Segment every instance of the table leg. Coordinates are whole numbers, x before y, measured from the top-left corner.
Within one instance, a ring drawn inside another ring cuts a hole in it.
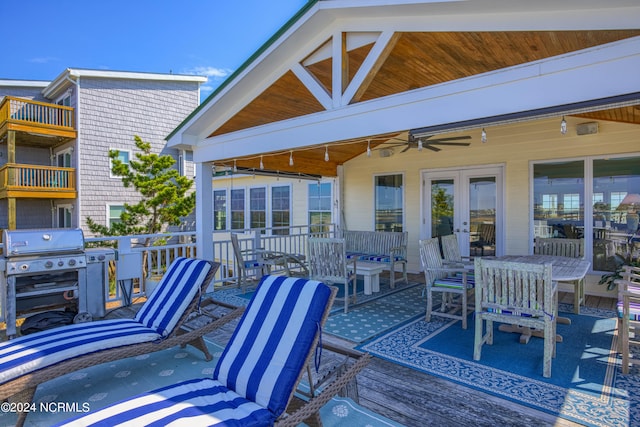
[[[363,275],[364,279],[364,294],[367,295],[371,295],[372,293],[372,284],[371,275],[367,274],[365,274]]]
[[[372,288],[373,292],[380,292],[380,285],[379,278],[379,274],[374,274],[372,278]]]
[[[501,324],[498,328],[499,331],[511,333],[515,333],[520,334],[520,344],[527,344],[532,337],[544,338],[544,330],[532,329],[530,327],[516,326],[518,325]],[[560,334],[556,334],[556,342],[563,342],[563,338]]]

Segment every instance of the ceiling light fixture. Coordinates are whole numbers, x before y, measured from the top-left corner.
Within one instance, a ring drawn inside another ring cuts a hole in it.
[[[367,150],[367,157],[370,157],[371,155],[370,139],[369,141],[368,139]]]
[[[420,138],[418,141],[418,151],[422,151],[423,147],[423,140]]]
[[[487,134],[485,128],[482,128],[481,135],[481,141],[482,143],[486,143],[487,141]]]
[[[325,150],[324,161],[326,162],[330,161],[329,160],[328,145],[325,146]]]
[[[260,157],[260,168],[261,170],[264,169],[263,158],[262,154]]]
[[[564,116],[562,118],[560,129],[561,134],[564,135],[567,133],[567,123]]]
[[[290,151],[289,166],[293,166],[294,165],[293,154],[293,150]]]
[[[238,171],[237,170],[236,159],[234,159],[234,163],[233,170],[234,173]]]

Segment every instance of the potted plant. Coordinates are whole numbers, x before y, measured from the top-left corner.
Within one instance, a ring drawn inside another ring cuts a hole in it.
[[[624,270],[624,266],[640,267],[640,259],[632,259],[630,253],[626,258],[619,254],[615,254],[607,259],[607,267],[613,267],[613,271],[602,275],[598,283],[601,285],[606,284],[608,290],[612,290],[616,288],[618,279],[622,279],[622,271]]]

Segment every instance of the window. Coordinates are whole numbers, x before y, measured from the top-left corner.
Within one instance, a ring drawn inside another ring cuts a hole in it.
[[[630,246],[633,233],[637,233],[638,227],[635,213],[621,204],[628,193],[639,193],[640,183],[640,157],[631,157],[587,158],[580,160],[543,163],[533,164],[534,220],[544,222],[552,231],[553,237],[580,238],[592,243],[585,250],[585,256],[590,257],[593,271],[612,271],[615,267],[615,263],[611,262],[615,254],[625,259],[634,256],[634,248]],[[584,199],[593,201],[585,206]]]
[[[329,230],[329,225],[332,221],[332,214],[331,210],[332,206],[332,184],[328,182],[326,183],[319,183],[314,183],[308,184],[308,204],[310,231],[311,233],[328,232]]]
[[[271,188],[271,204],[272,222],[271,227],[277,228],[273,230],[273,235],[285,235],[289,233],[288,228],[282,229],[277,229],[279,227],[290,227],[290,205],[291,207],[290,198],[290,186],[278,186]]]
[[[108,225],[110,228],[116,223],[120,223],[121,221],[121,215],[124,211],[125,210],[124,205],[111,205],[109,206],[108,207]]]
[[[249,191],[249,204],[250,226],[251,229],[260,228],[266,228],[266,217],[267,213],[266,208],[266,188],[261,187],[259,188],[251,188]]]
[[[399,174],[397,175],[375,176],[375,231],[403,231],[403,176]]]
[[[118,150],[118,155],[119,156],[115,157],[123,163],[128,165],[130,160],[130,151],[116,149],[114,150]],[[110,157],[109,161],[109,165],[110,177],[115,178],[113,177],[117,177],[111,173],[113,165]]]
[[[70,228],[72,225],[72,205],[57,205],[57,228]]]
[[[231,217],[231,230],[245,229],[245,189],[232,189],[231,192],[230,213]]]
[[[214,230],[226,230],[227,228],[226,220],[227,216],[226,209],[227,204],[226,201],[226,190],[214,190],[213,195],[213,202],[214,226],[213,224]]]

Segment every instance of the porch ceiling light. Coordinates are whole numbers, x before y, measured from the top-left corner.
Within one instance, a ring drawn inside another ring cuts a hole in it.
[[[263,156],[260,156],[260,168],[261,170],[264,169],[263,158]]]
[[[370,140],[368,140],[367,143],[367,157],[371,157],[371,153]]]
[[[482,143],[486,143],[487,141],[487,134],[485,128],[482,128],[481,135],[481,141]]]
[[[293,166],[294,165],[293,154],[293,150],[290,151],[289,166]]]
[[[326,162],[330,161],[329,160],[328,145],[325,146],[325,150],[324,161]]]
[[[567,133],[567,123],[564,116],[562,118],[560,129],[561,134],[564,135]]]

